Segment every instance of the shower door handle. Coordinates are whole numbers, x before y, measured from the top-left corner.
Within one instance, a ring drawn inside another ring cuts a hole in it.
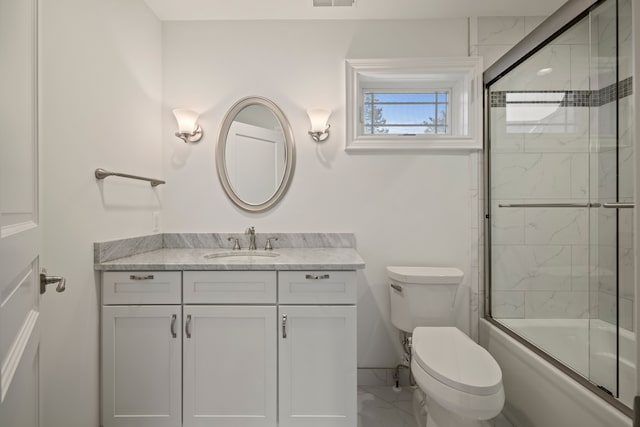
[[[601,207],[608,208],[618,209],[623,208],[634,208],[635,204],[634,203],[616,202],[614,203],[603,203]]]
[[[510,204],[499,204],[498,207],[503,208],[578,208],[599,207],[599,204],[587,203],[514,203]]]
[[[594,202],[596,203],[522,203],[500,204],[497,207],[504,208],[579,208],[598,207],[618,209],[621,208],[634,208],[635,204],[631,202],[622,202],[600,203]]]

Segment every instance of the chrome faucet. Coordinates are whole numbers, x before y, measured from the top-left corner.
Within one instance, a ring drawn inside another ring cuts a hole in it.
[[[233,250],[241,250],[240,243],[239,245],[239,241],[237,238],[229,237],[228,236],[228,241],[233,241],[234,243]]]
[[[255,227],[251,226],[245,230],[245,234],[249,235],[249,245],[248,249],[251,250],[256,250],[255,230]]]

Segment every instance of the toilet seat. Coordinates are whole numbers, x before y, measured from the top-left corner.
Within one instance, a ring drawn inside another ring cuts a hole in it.
[[[414,329],[412,347],[413,356],[411,364],[412,372],[417,384],[427,395],[427,407],[430,399],[455,414],[471,420],[485,420],[492,419],[500,413],[504,405],[505,397],[501,377],[501,370],[491,355],[455,327],[419,327]]]
[[[461,331],[454,327],[419,327],[414,329],[412,344],[413,358],[424,371],[439,381],[456,390],[467,393],[483,396],[496,394],[502,387],[502,376],[500,368],[488,351],[477,344]]]
[[[497,394],[484,396],[467,393],[454,389],[439,381],[427,373],[413,360],[411,363],[412,373],[417,384],[422,391],[428,396],[427,401],[427,410],[428,412],[429,399],[435,400],[441,406],[453,413],[472,420],[488,420],[497,416],[501,411],[504,405],[505,397],[502,386]]]

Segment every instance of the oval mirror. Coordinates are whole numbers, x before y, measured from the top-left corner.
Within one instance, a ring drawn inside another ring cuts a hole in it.
[[[284,195],[290,183],[295,165],[295,145],[291,128],[285,115],[275,103],[263,97],[248,97],[242,99],[232,106],[225,117],[221,129],[216,150],[216,165],[219,179],[226,194],[238,207],[251,212],[265,211],[274,206]]]

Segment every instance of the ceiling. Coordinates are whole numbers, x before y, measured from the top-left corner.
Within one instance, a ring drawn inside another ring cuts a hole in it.
[[[312,0],[144,0],[161,20],[276,20],[357,19],[424,19],[457,18],[472,16],[545,16],[550,14],[561,6],[566,0],[356,0],[354,7],[312,7]]]

